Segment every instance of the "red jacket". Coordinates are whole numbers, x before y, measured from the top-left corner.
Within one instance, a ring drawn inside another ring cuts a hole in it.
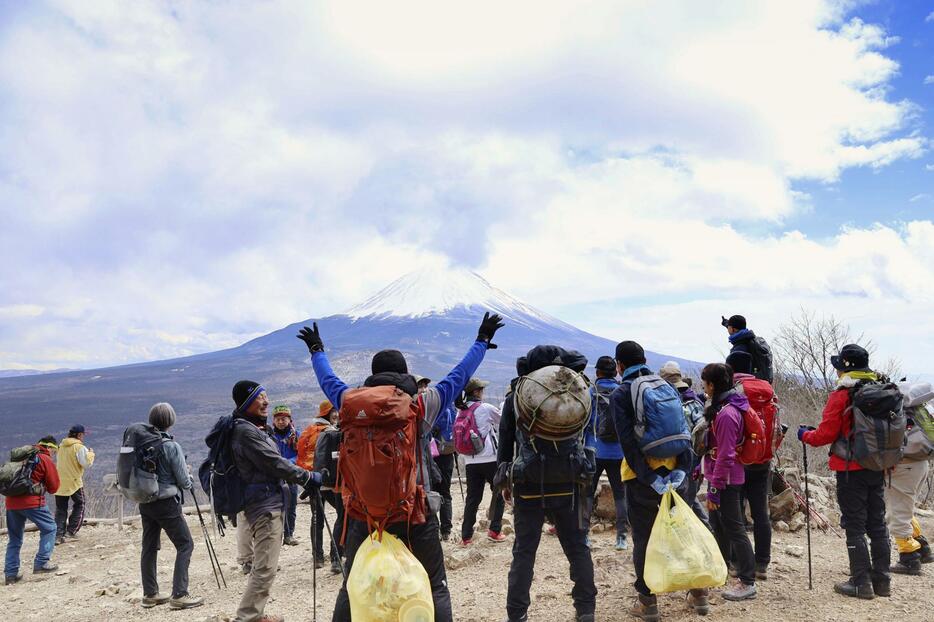
[[[39,461],[32,475],[32,481],[42,483],[48,493],[53,494],[58,490],[60,483],[57,469],[48,449],[43,446],[37,446],[39,450]],[[45,494],[39,495],[28,495],[6,498],[6,509],[11,510],[18,510],[35,509],[46,505]]]
[[[841,387],[831,393],[823,412],[822,420],[817,429],[803,433],[802,442],[815,447],[819,447],[831,444],[839,438],[848,436],[852,423],[852,414],[846,414],[850,403],[850,394],[848,388]],[[848,461],[830,453],[828,466],[833,471],[854,471],[863,469],[856,461]]]

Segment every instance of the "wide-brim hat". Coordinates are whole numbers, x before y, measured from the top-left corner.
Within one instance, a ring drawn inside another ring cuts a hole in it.
[[[481,380],[476,378],[471,378],[467,383],[464,390],[466,394],[470,394],[478,390],[483,389],[490,384],[488,381]]]

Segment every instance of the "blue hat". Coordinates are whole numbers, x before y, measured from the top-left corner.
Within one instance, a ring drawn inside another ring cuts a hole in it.
[[[73,436],[81,433],[85,433],[85,427],[80,424],[76,424],[71,427],[69,431],[69,436]]]

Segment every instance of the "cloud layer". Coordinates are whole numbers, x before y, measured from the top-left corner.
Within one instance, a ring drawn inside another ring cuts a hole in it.
[[[893,99],[889,84],[900,68],[888,53],[898,38],[847,13],[845,2],[718,3],[715,9],[689,2],[595,3],[474,3],[457,7],[437,3],[303,2],[166,4],[59,1],[11,8],[0,37],[0,204],[6,225],[0,235],[4,271],[0,304],[0,367],[89,366],[187,354],[230,345],[297,319],[341,310],[417,264],[449,261],[479,269],[493,282],[551,311],[605,301],[622,306],[645,298],[780,299],[850,310],[854,301],[901,300],[906,308],[932,300],[931,221],[850,226],[831,239],[814,239],[781,224],[812,205],[796,181],[836,182],[847,167],[882,167],[924,154],[927,141],[915,124],[916,103]],[[589,328],[613,338],[618,324],[608,321]],[[856,264],[873,267],[860,277],[846,278]]]

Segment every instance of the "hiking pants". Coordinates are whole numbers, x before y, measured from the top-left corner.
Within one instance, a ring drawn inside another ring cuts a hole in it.
[[[897,465],[891,474],[889,484],[885,489],[886,517],[888,530],[895,538],[906,540],[912,537],[914,531],[911,522],[914,515],[915,501],[930,468],[929,461],[903,461]]]
[[[755,546],[755,563],[758,568],[765,568],[770,562],[771,539],[772,533],[770,513],[768,502],[768,495],[771,485],[771,464],[764,468],[745,468],[745,482],[742,488],[745,497],[749,504],[750,510],[754,525],[753,531]],[[741,504],[741,509],[744,518],[744,511]]]
[[[76,535],[82,526],[85,512],[85,494],[82,486],[70,496],[55,496],[56,504],[56,509],[55,520],[57,527],[58,537],[65,536],[67,527],[67,534]],[[71,514],[68,513],[69,499],[73,505]]]
[[[719,548],[725,560],[731,559],[739,577],[745,585],[755,585],[755,559],[752,546],[745,528],[743,507],[741,501],[742,485],[729,485],[720,492],[720,507],[710,512],[710,519]]]
[[[597,592],[594,580],[594,571],[590,548],[586,545],[589,525],[581,526],[579,509],[573,501],[575,496],[546,497],[543,504],[542,499],[522,499],[514,497],[515,540],[513,546],[513,557],[508,576],[507,613],[510,620],[521,620],[530,606],[530,589],[533,580],[535,560],[546,516],[553,522],[563,551],[570,564],[570,577],[574,585],[571,593],[577,615],[594,614]]]
[[[283,512],[264,513],[248,526],[252,537],[253,553],[253,565],[234,622],[255,622],[263,616],[265,607],[268,600],[271,588],[277,573],[279,558],[283,542]]]
[[[253,556],[253,547],[252,536],[248,522],[245,513],[241,512],[237,516],[237,526],[236,530],[237,548],[237,563],[241,566],[246,563],[252,564]]]
[[[440,511],[440,533],[443,535],[449,534],[452,529],[453,506],[451,492],[452,479],[456,454],[452,453],[433,458],[442,476],[441,481],[432,486],[432,490],[440,494],[442,499],[442,503]]]
[[[294,535],[299,491],[297,484],[289,484],[287,488],[287,493],[285,494],[283,511],[284,517],[284,537],[290,537]]]
[[[40,529],[40,537],[38,549],[34,561],[34,568],[42,566],[49,562],[53,551],[57,531],[55,523],[47,507],[43,505],[39,508],[19,510],[6,510],[6,519],[8,531],[8,542],[6,552],[4,573],[5,577],[12,577],[18,575],[20,564],[20,554],[27,520],[33,522]]]
[[[336,493],[332,490],[321,490],[312,518],[315,539],[313,545],[315,560],[324,559],[323,548],[325,525],[324,510],[325,512],[325,502],[336,510],[337,517],[333,524],[329,522],[333,536],[330,548],[330,560],[334,561],[341,556],[341,548],[339,544],[343,526],[343,505],[340,493]]]
[[[841,513],[841,525],[845,531],[852,583],[859,585],[869,583],[872,579],[885,580],[889,579],[890,559],[890,549],[889,536],[885,520],[885,474],[881,472],[862,470],[846,472],[837,472],[837,498]],[[867,534],[871,542],[868,548],[866,541]]]
[[[703,479],[702,475],[696,479],[693,478],[693,472],[701,462],[702,458],[694,455],[691,469],[686,480],[686,490],[683,498],[688,504],[696,515],[706,527],[712,531],[709,520],[709,517],[706,508],[698,501],[697,496]]]
[[[646,550],[650,534],[659,510],[661,497],[651,487],[644,484],[637,479],[630,479],[625,482],[629,523],[631,528],[632,536],[632,550],[633,562],[636,579],[633,585],[639,594],[645,596],[651,596],[651,591],[644,582],[644,573]]]
[[[485,486],[488,484],[491,491],[491,498],[492,515],[489,522],[489,530],[499,534],[501,530],[505,503],[502,495],[496,493],[493,484],[493,480],[497,470],[497,465],[495,461],[466,465],[467,492],[462,524],[462,538],[466,540],[473,537],[477,511],[482,500]]]
[[[617,536],[627,535],[629,528],[625,489],[621,477],[621,469],[622,459],[601,459],[597,458],[591,493],[592,502],[590,506],[591,510],[596,506],[596,495],[599,488],[600,478],[603,472],[606,472],[612,491],[616,516],[616,530]]]
[[[432,591],[432,597],[435,611],[434,616],[435,622],[453,622],[451,599],[447,583],[443,550],[441,544],[437,517],[430,511],[425,523],[416,525],[404,523],[394,523],[386,527],[385,531],[396,536],[407,546],[422,565],[428,575]],[[348,575],[352,567],[357,550],[369,533],[366,524],[349,518],[345,543],[346,567]],[[345,579],[338,594],[331,622],[351,622],[351,616],[349,599]]]
[[[192,537],[177,497],[173,497],[139,505],[142,525],[142,550],[140,564],[144,597],[159,594],[159,587],[157,577],[157,555],[160,548],[160,535],[163,530],[175,547],[176,553],[173,577],[172,597],[176,598],[188,594],[189,575],[189,566],[194,546]]]

